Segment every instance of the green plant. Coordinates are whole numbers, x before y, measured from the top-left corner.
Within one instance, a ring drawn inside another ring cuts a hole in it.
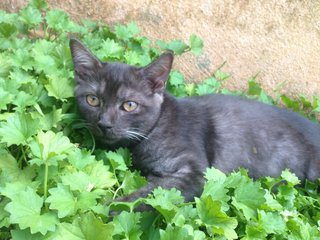
[[[320,238],[319,230],[320,218],[318,189],[319,183],[307,183],[302,189],[295,186],[300,182],[294,175],[285,170],[280,178],[266,178],[255,181],[249,178],[245,169],[226,175],[215,169],[208,169],[205,175],[207,179],[202,196],[189,203],[184,203],[180,192],[174,189],[168,190],[158,188],[147,198],[140,199],[132,203],[121,203],[111,202],[116,198],[130,193],[147,183],[138,172],[131,169],[131,158],[129,150],[121,148],[116,151],[95,149],[94,139],[76,112],[73,95],[73,70],[68,42],[70,34],[78,36],[101,59],[107,61],[120,61],[138,65],[146,65],[163,50],[169,48],[179,55],[189,50],[196,54],[201,53],[203,43],[199,37],[192,35],[187,45],[178,39],[168,43],[158,41],[154,47],[147,38],[138,35],[140,29],[133,23],[126,26],[118,25],[113,29],[103,24],[85,20],[80,24],[71,21],[65,12],[58,10],[48,10],[45,0],[31,0],[29,4],[17,13],[0,12],[0,239],[173,239],[238,239],[315,239]],[[246,95],[271,104],[277,103],[252,79],[247,93],[231,92],[222,87],[222,82],[230,76],[219,69],[201,84],[186,84],[181,73],[172,71],[167,89],[179,97],[217,92]],[[282,100],[286,106],[303,113],[315,119],[320,109],[319,99],[315,97],[310,103],[304,96],[296,100],[282,95]],[[133,208],[142,202],[151,205],[157,211],[140,213],[132,212]],[[109,209],[122,211],[112,219],[109,215]]]

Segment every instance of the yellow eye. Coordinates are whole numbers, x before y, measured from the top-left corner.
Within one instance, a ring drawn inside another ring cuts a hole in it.
[[[92,106],[96,107],[100,105],[100,101],[98,97],[94,95],[90,95],[92,94],[86,96],[87,103],[91,106]]]
[[[125,111],[130,112],[134,111],[138,106],[139,105],[135,102],[131,101],[126,101],[128,102],[124,102],[122,106]]]

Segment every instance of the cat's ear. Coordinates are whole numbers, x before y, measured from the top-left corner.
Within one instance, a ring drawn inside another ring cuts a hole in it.
[[[70,40],[69,44],[73,61],[74,65],[75,72],[79,74],[82,74],[87,72],[91,70],[96,70],[102,66],[102,65],[101,61],[92,54],[89,49],[86,48],[80,41],[75,38],[70,38]]]
[[[159,56],[159,58],[155,60],[155,61],[143,68],[142,67],[143,75],[147,80],[153,92],[161,92],[164,90],[166,82],[168,79],[170,71],[172,66],[174,56],[172,51],[167,51]]]

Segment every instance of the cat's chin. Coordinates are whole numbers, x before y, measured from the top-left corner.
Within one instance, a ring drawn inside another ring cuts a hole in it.
[[[97,141],[98,146],[99,146],[110,149],[115,149],[121,147],[129,147],[133,144],[131,142],[125,139],[121,139],[107,138],[102,138],[104,139],[99,138]]]

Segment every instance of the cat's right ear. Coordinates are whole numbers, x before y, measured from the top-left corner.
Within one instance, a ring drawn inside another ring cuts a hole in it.
[[[173,52],[169,51],[168,51],[158,56],[160,57],[147,66],[143,68],[142,69],[142,73],[148,81],[149,85],[151,88],[153,92],[161,92],[165,89],[166,81],[168,80],[174,57]]]
[[[76,73],[81,75],[87,73],[88,71],[97,70],[97,69],[102,67],[102,65],[101,61],[92,54],[89,49],[86,48],[78,39],[74,38],[70,38],[70,40],[69,44],[71,52],[72,58],[74,64],[74,68]]]

